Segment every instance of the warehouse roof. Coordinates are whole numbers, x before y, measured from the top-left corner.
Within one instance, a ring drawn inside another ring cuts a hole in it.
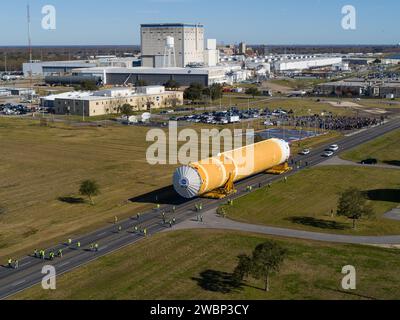
[[[162,68],[140,67],[123,68],[115,67],[95,67],[93,68],[72,70],[75,72],[86,73],[103,73],[104,71],[109,74],[172,74],[170,73],[177,74],[182,74],[182,75],[186,74],[207,75],[212,71],[224,70],[228,67],[218,67],[196,68]]]
[[[201,28],[205,26],[201,24],[194,24],[176,23],[163,23],[159,24],[142,24],[141,27],[144,28],[162,28],[187,27],[193,28],[198,27],[200,27]]]

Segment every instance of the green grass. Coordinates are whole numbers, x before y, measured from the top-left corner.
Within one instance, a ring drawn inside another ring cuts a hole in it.
[[[279,80],[271,80],[267,82],[280,86],[289,88],[295,90],[301,90],[313,88],[315,86],[322,83],[327,82],[327,80],[315,79],[283,79]]]
[[[281,108],[287,110],[293,109],[294,115],[299,116],[318,114],[331,112],[336,115],[347,116],[351,116],[356,113],[348,108],[337,108],[326,102],[320,101],[321,102],[316,101],[319,99],[305,98],[298,98],[294,99],[285,99],[268,101],[266,104],[267,107],[273,110],[274,109]]]
[[[370,108],[387,109],[400,109],[400,104],[395,103],[399,101],[395,101],[387,99],[363,99],[360,101],[356,101],[357,104]]]
[[[12,299],[72,299],[76,300],[91,299],[147,299],[151,300],[170,299],[189,299],[193,300],[212,299],[234,300],[245,299],[400,299],[398,287],[400,277],[398,266],[400,254],[398,250],[364,246],[327,244],[308,241],[275,239],[288,250],[288,256],[279,274],[272,277],[270,293],[264,292],[262,282],[250,279],[240,288],[231,288],[223,279],[230,276],[237,263],[236,257],[242,253],[250,254],[255,246],[271,238],[266,236],[250,234],[219,231],[195,230],[156,235],[136,245],[131,246],[57,278],[57,289],[53,291],[43,291],[39,285],[17,295]],[[357,276],[357,290],[344,292],[341,288],[342,268],[346,265],[356,266]]]
[[[0,153],[0,261],[6,260],[9,256],[16,257],[25,255],[37,248],[46,247],[95,229],[113,221],[115,215],[121,218],[128,217],[138,212],[142,212],[155,205],[153,199],[132,203],[128,200],[170,185],[175,166],[164,165],[152,166],[146,162],[146,151],[149,144],[145,138],[149,128],[117,126],[97,127],[73,126],[66,123],[49,123],[49,127],[41,127],[37,121],[1,117],[0,122],[0,150],[7,150]],[[91,206],[80,201],[81,197],[78,193],[80,182],[87,179],[94,179],[100,184],[101,194],[95,198],[96,206]],[[193,125],[197,131],[211,126]]]
[[[171,177],[174,167],[166,165],[154,166],[149,165],[146,160],[146,150],[150,143],[146,142],[146,134],[149,128],[135,127],[109,126],[105,128],[79,126],[75,127],[64,124],[53,123],[48,127],[40,127],[39,122],[17,119],[0,118],[0,184],[0,223],[0,262],[10,255],[17,257],[30,252],[36,247],[45,247],[64,240],[68,237],[80,234],[111,222],[116,214],[122,219],[151,206],[147,203],[132,203],[127,200],[172,184]],[[95,179],[100,185],[101,194],[95,198],[96,206],[91,206],[85,203],[72,204],[59,199],[65,197],[80,198],[78,193],[80,182],[87,179]]]
[[[344,159],[359,162],[368,158],[373,158],[377,159],[380,163],[400,166],[400,130],[395,130],[397,131],[392,132],[360,146],[343,154],[341,157]]]
[[[250,223],[284,227],[321,232],[362,235],[379,235],[400,234],[400,222],[383,219],[383,214],[399,205],[400,201],[399,191],[400,170],[375,168],[365,168],[346,166],[330,166],[306,170],[288,178],[287,184],[282,181],[273,184],[271,189],[265,188],[258,190],[239,199],[235,203],[234,207],[227,207],[229,218]],[[331,217],[331,210],[336,210],[339,193],[350,187],[357,187],[364,191],[371,191],[371,201],[377,218],[368,220],[362,220],[358,222],[358,229],[352,230],[351,221],[342,217]]]

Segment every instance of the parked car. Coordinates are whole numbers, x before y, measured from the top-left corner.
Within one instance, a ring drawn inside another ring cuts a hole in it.
[[[378,162],[378,160],[373,158],[369,158],[364,160],[363,161],[362,159],[361,164],[366,165],[376,165]]]

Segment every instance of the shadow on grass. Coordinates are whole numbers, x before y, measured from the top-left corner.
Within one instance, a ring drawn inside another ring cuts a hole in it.
[[[214,270],[207,270],[200,273],[200,278],[192,278],[192,280],[197,281],[198,285],[203,289],[207,291],[217,292],[221,293],[226,294],[242,289],[242,284],[240,284],[234,279],[233,274]]]
[[[364,193],[366,197],[370,200],[375,201],[380,201],[400,203],[400,189],[375,189],[377,190],[373,190],[365,191]]]
[[[384,161],[382,162],[388,165],[395,166],[400,166],[400,161],[398,160],[389,160],[388,161]]]
[[[178,195],[172,185],[167,187],[163,188],[129,199],[130,202],[135,203],[139,203],[167,205],[180,205],[185,203],[189,200],[183,198]]]
[[[317,219],[312,217],[289,217],[291,218],[287,218],[287,220],[293,223],[302,225],[307,226],[311,226],[317,228],[324,229],[341,230],[345,230],[349,228],[346,224],[334,221],[328,220]]]
[[[71,204],[83,204],[85,203],[85,199],[78,197],[60,197],[57,199],[61,202]]]
[[[358,298],[370,300],[378,300],[377,298],[360,294],[356,293],[353,291],[344,290],[334,289],[327,287],[323,287],[320,289],[325,289],[325,290],[343,294],[356,297]]]

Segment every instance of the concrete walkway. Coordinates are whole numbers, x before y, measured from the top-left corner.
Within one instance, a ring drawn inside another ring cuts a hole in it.
[[[171,230],[206,229],[210,229],[229,230],[240,231],[263,234],[268,235],[317,241],[337,243],[358,244],[362,244],[386,246],[400,245],[400,235],[388,236],[358,236],[322,233],[273,227],[236,222],[227,218],[223,218],[216,214],[215,209],[207,212],[203,213],[204,219],[203,223],[192,220],[185,221]],[[394,219],[400,220],[400,208],[399,211],[394,210]]]
[[[384,215],[384,217],[391,220],[395,220],[400,221],[400,208],[396,208],[389,212]]]
[[[345,160],[337,156],[335,156],[318,165],[319,166],[334,166],[338,165],[349,166],[356,166],[366,168],[376,168],[395,169],[400,169],[400,166],[386,165],[382,164],[372,165],[365,165],[351,161]]]

